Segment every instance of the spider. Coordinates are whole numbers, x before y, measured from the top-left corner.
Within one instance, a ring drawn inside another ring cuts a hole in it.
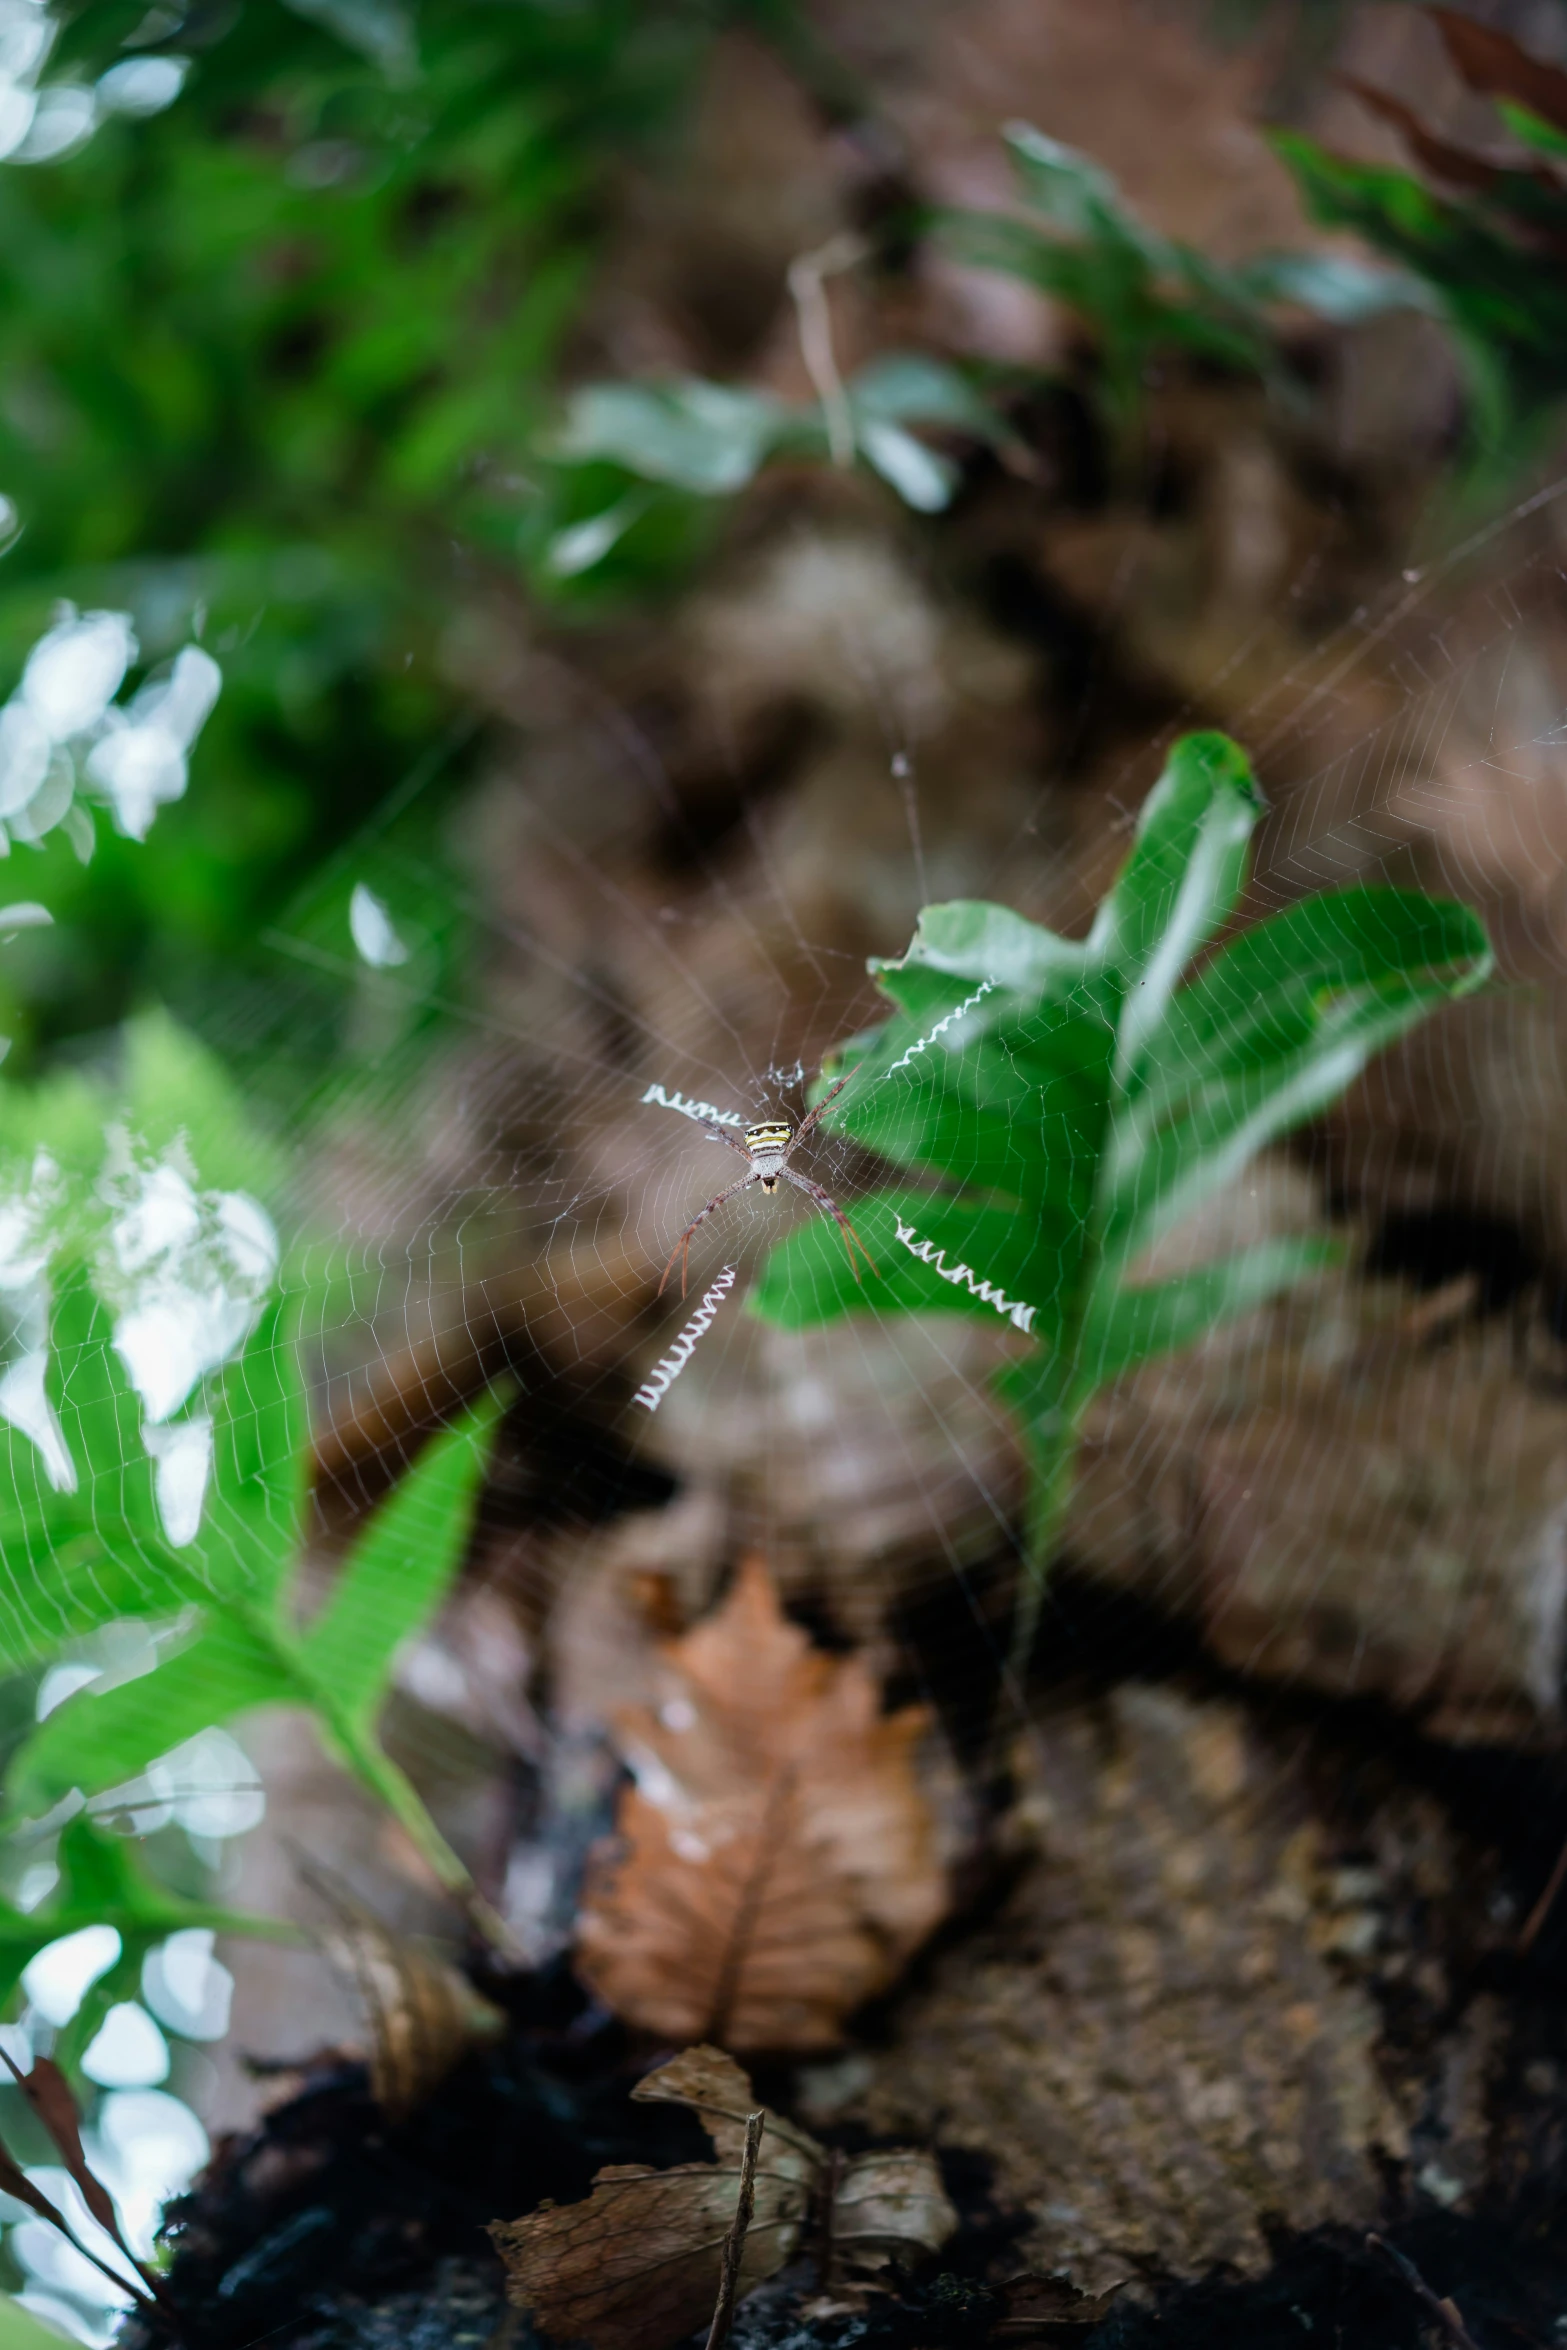
[[[682,1268],[682,1298],[686,1294],[689,1244],[698,1227],[721,1206],[753,1183],[760,1183],[763,1192],[772,1196],[783,1179],[835,1218],[844,1235],[849,1261],[857,1283],[860,1279],[855,1252],[857,1247],[874,1273],[877,1269],[839,1207],[824,1188],[794,1170],[789,1160],[861,1064],[837,1081],[796,1130],[786,1119],[768,1120],[746,1127],[743,1142],[725,1128],[700,1120],[704,1132],[747,1158],[747,1173],[710,1200],[688,1226],[667,1262],[658,1290],[661,1296],[678,1257]]]

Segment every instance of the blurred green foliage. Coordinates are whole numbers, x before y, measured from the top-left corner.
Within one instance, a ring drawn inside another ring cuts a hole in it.
[[[1275,141],[1315,218],[1330,227],[1352,229],[1427,285],[1466,359],[1473,394],[1472,433],[1481,460],[1513,467],[1567,393],[1567,181],[1559,175],[1567,158],[1567,73],[1529,54],[1507,35],[1441,8],[1428,12],[1441,34],[1452,66],[1470,89],[1492,101],[1516,151],[1510,160],[1471,152],[1438,135],[1392,93],[1356,82],[1350,85],[1369,108],[1396,129],[1426,172],[1457,194],[1438,194],[1408,171],[1361,163],[1333,153],[1299,133],[1279,133]]]
[[[1016,213],[949,211],[938,224],[958,259],[1019,278],[1074,311],[1094,340],[1095,370],[1092,388],[1113,433],[1123,441],[1136,425],[1150,368],[1171,353],[1281,383],[1278,311],[1291,307],[1340,324],[1421,299],[1419,287],[1407,277],[1337,256],[1286,252],[1259,256],[1242,267],[1230,267],[1148,228],[1127,204],[1114,178],[1093,160],[1021,122],[1006,131],[1020,199]]]
[[[106,118],[80,150],[51,163],[0,163],[0,476],[21,528],[0,562],[0,691],[7,690],[57,598],[130,610],[149,662],[199,631],[226,678],[187,799],[161,817],[145,845],[110,839],[84,870],[59,838],[29,859],[24,891],[50,904],[59,925],[6,958],[0,1020],[22,1061],[61,1038],[104,1027],[147,992],[210,1024],[214,992],[264,970],[255,937],[320,857],[354,832],[458,714],[436,659],[442,626],[476,584],[519,582],[533,476],[530,448],[606,213],[614,173],[673,120],[725,0],[441,0],[413,15],[388,0],[211,0],[150,11],[138,0],[90,0],[67,16],[48,80],[86,82],[124,58],[177,54],[193,61],[181,95],[152,119]]]

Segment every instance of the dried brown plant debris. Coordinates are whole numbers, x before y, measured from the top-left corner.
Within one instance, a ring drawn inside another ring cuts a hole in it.
[[[783,1614],[765,1565],[744,1563],[722,1607],[680,1639],[662,1644],[662,1698],[616,1715],[617,1740],[634,1776],[619,1802],[616,1842],[596,1855],[585,1891],[576,1944],[580,1973],[625,2019],[670,2039],[704,2037],[734,2048],[803,2051],[835,2046],[845,2016],[888,1986],[948,1906],[934,1818],[916,1775],[916,1749],[929,1718],[918,1706],[883,1715],[876,1680],[859,1657],[824,1655]]]
[[[507,2264],[509,2294],[544,2333],[560,2341],[584,2341],[594,2350],[656,2350],[685,2336],[710,2317],[720,2285],[724,2247],[736,2216],[748,2115],[756,2109],[750,2081],[735,2061],[712,2047],[694,2047],[657,2069],[634,2088],[633,2098],[684,2104],[698,2115],[718,2159],[661,2170],[618,2164],[599,2171],[587,2201],[563,2208],[547,2202],[522,2220],[494,2223],[491,2231]],[[816,2250],[826,2293],[842,2306],[873,2286],[889,2262],[937,2250],[958,2224],[931,2156],[905,2148],[842,2160],[780,2115],[766,2111],[754,2184],[754,2204],[739,2263],[738,2298],[777,2274],[802,2246]]]
[[[363,2009],[369,2036],[368,2065],[372,2093],[391,2119],[401,2119],[418,2107],[474,2045],[496,2037],[505,2026],[499,2010],[481,1997],[446,1959],[394,1932],[319,1869],[304,1872],[331,1912],[330,1923],[317,1935],[321,1947]]]
[[[50,2058],[36,2057],[25,2075],[7,2051],[0,2050],[0,2057],[49,2136],[91,2216],[123,2257],[125,2270],[109,2264],[89,2242],[83,2242],[62,2210],[27,2176],[4,2145],[0,2143],[0,2188],[31,2209],[115,2284],[129,2291],[144,2312],[164,2302],[160,2280],[132,2251],[122,2231],[113,2200],[88,2163],[81,2141],[79,2112],[67,2079]]]

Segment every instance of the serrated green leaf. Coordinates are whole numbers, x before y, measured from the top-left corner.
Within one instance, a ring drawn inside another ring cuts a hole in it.
[[[131,1781],[152,1762],[206,1728],[266,1703],[309,1703],[310,1695],[273,1642],[231,1614],[214,1609],[188,1644],[151,1671],[101,1692],[89,1687],[66,1699],[28,1737],[11,1763],[8,1783],[14,1807],[27,1816],[39,1815],[76,1789],[89,1796]]]
[[[334,1590],[301,1643],[302,1666],[350,1722],[368,1726],[383,1697],[397,1649],[430,1621],[447,1595],[461,1565],[471,1525],[474,1501],[503,1401],[492,1394],[427,1443],[416,1462],[378,1507],[342,1569]]]
[[[212,1470],[200,1533],[187,1554],[213,1590],[229,1590],[265,1604],[276,1599],[303,1537],[310,1459],[308,1407],[299,1371],[293,1312],[279,1299],[265,1309],[250,1339],[216,1384]]]

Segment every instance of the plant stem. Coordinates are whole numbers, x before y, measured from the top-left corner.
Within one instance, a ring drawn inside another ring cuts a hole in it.
[[[765,2111],[755,2111],[747,2117],[735,2218],[723,2245],[719,2294],[705,2350],[723,2350],[732,2326],[745,2241],[753,2213],[755,2178],[761,2139],[765,2123]]]
[[[1008,1664],[1009,1675],[1021,1690],[1036,1636],[1046,1583],[1072,1494],[1084,1403],[1070,1398],[1043,1411],[1026,1432],[1030,1466],[1030,1488],[1020,1583],[1014,1605],[1014,1620]]]
[[[478,1889],[466,1865],[443,1836],[414,1786],[365,1729],[343,1713],[324,1691],[314,1698],[345,1761],[362,1782],[386,1804],[445,1891],[454,1897],[477,1932],[499,1952],[508,1953],[513,1947],[505,1923]]]
[[[377,1743],[372,1730],[347,1711],[333,1692],[312,1674],[300,1645],[265,1609],[248,1600],[232,1600],[225,1603],[255,1638],[270,1650],[282,1674],[293,1683],[300,1701],[312,1708],[329,1733],[344,1763],[392,1812],[445,1891],[452,1895],[476,1931],[499,1952],[512,1953],[513,1945],[504,1922],[480,1892],[466,1866],[439,1830],[414,1786]]]

